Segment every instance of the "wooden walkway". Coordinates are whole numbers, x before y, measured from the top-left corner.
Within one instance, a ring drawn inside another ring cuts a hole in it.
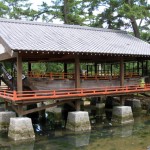
[[[19,92],[15,91],[9,91],[9,90],[5,88],[0,90],[0,97],[5,99],[7,101],[17,103],[31,103],[29,102],[35,103],[46,100],[61,100],[74,99],[78,99],[84,97],[90,97],[99,96],[106,95],[104,96],[111,95],[123,95],[135,93],[142,93],[150,91],[150,84],[148,84],[141,86],[137,85],[129,86],[122,86],[124,87],[118,86],[97,88],[83,89],[71,89],[53,90],[47,90],[29,91],[23,91]]]

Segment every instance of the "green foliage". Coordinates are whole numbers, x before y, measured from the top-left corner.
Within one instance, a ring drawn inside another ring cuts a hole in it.
[[[17,19],[24,19],[24,18],[28,20],[33,20],[33,16],[38,12],[32,9],[31,10],[31,6],[32,4],[27,1],[29,0],[0,0],[0,16],[4,18]]]
[[[123,16],[127,18],[129,18],[133,16],[137,19],[143,19],[146,17],[144,16],[149,16],[149,11],[146,6],[140,5],[140,6],[135,4],[131,5],[125,3],[125,5],[124,3],[120,9],[119,8],[119,13]]]

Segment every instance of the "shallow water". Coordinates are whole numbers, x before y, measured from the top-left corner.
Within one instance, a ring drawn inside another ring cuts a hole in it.
[[[6,133],[0,133],[0,150],[76,150],[80,149],[85,150],[150,150],[150,116],[143,116],[139,117],[136,117],[135,120],[134,124],[126,125],[128,126],[116,127],[112,127],[110,123],[108,122],[103,123],[105,122],[97,123],[93,124],[91,132],[82,133],[78,134],[74,134],[73,132],[68,131],[64,129],[50,130],[48,130],[48,127],[43,129],[45,130],[41,132],[40,129],[36,133],[36,139],[35,141],[17,142],[12,141],[14,140],[8,139],[8,138]]]

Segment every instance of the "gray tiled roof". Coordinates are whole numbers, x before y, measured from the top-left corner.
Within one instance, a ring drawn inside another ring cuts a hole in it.
[[[58,25],[46,23],[31,22],[21,21],[17,21],[4,19],[0,19],[0,36],[9,46],[13,50],[20,50],[20,51],[24,50],[29,51],[27,50],[35,51],[33,50],[42,51],[51,51],[70,52],[74,52],[105,53],[112,54],[143,55],[150,55],[150,44],[147,43],[130,35],[123,31],[112,30],[95,28],[90,27],[86,27],[71,25]]]

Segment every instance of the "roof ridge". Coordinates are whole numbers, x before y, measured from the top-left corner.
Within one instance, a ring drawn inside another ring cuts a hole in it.
[[[14,23],[21,24],[28,24],[33,25],[48,26],[56,27],[69,28],[80,29],[87,30],[100,31],[107,32],[122,33],[127,34],[127,32],[125,31],[120,30],[108,29],[104,28],[100,28],[85,26],[76,25],[62,24],[47,23],[41,22],[30,21],[20,20],[10,19],[0,18],[0,22]]]

